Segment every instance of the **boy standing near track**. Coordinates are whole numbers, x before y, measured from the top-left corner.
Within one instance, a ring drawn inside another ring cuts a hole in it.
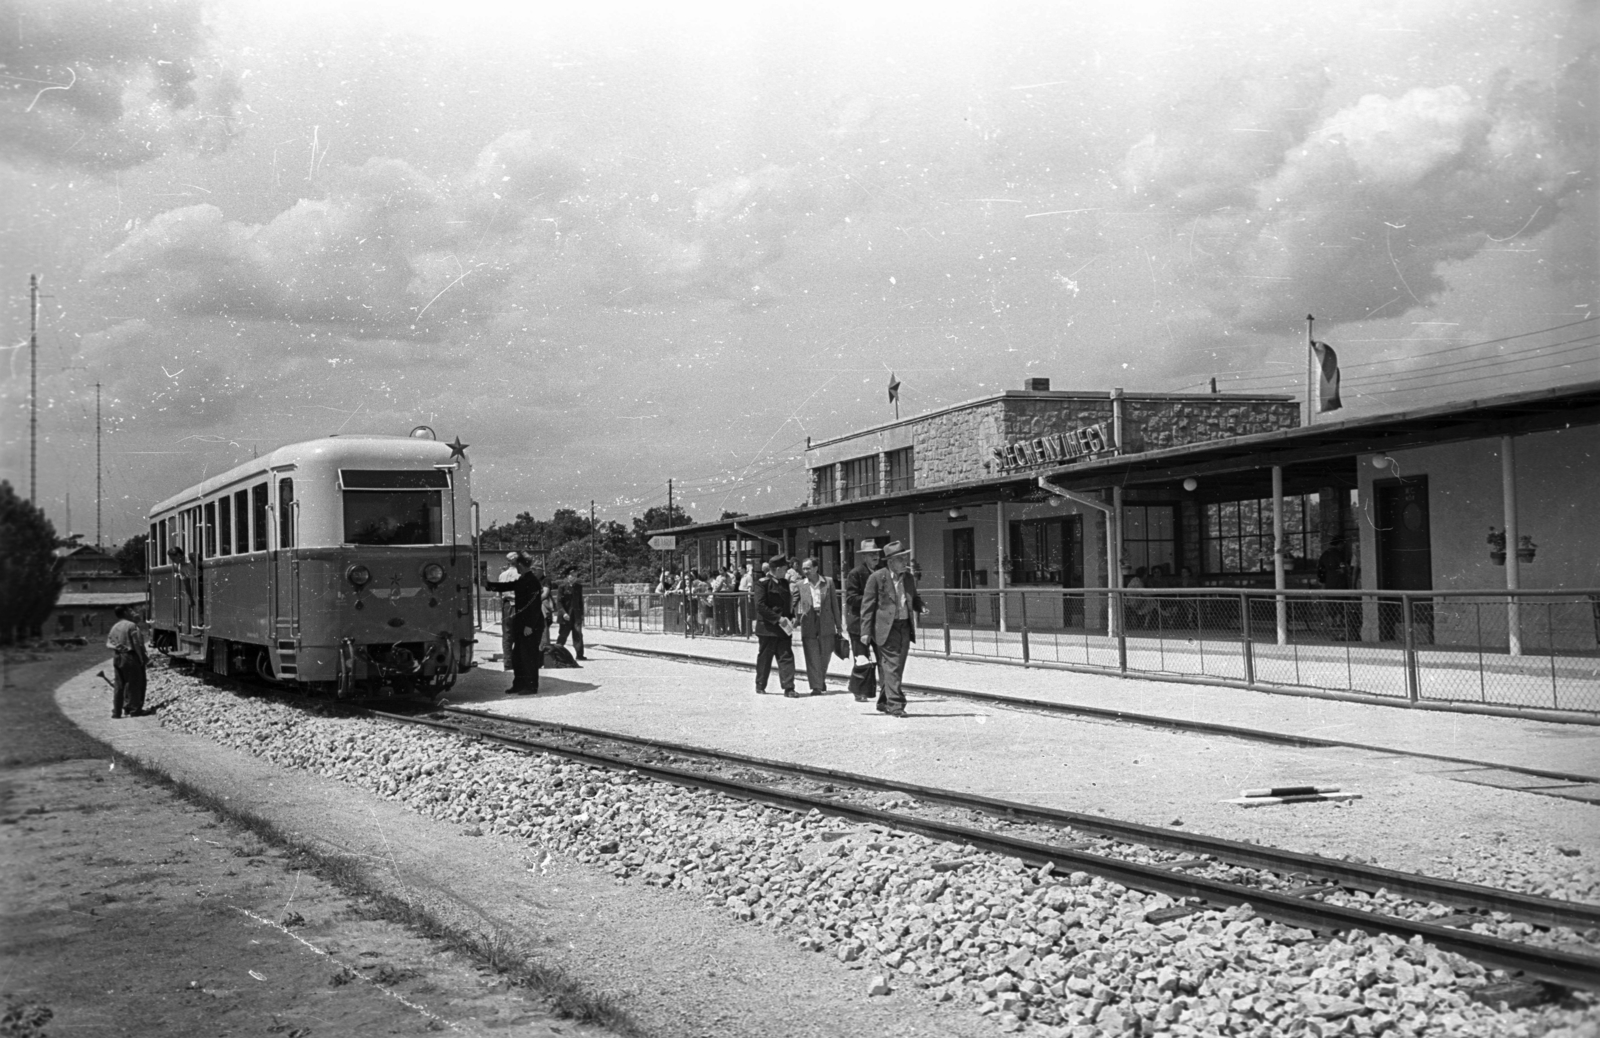
[[[143,715],[147,676],[147,650],[143,631],[135,619],[135,613],[129,606],[119,605],[114,610],[117,620],[108,633],[106,646],[114,651],[114,696],[112,718]]]

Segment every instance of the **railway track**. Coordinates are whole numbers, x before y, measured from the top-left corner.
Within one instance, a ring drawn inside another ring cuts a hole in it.
[[[1488,966],[1561,987],[1600,991],[1600,956],[1513,940],[1469,930],[1466,926],[1499,922],[1485,913],[1498,913],[1534,926],[1583,930],[1600,925],[1600,908],[1176,831],[849,773],[540,721],[530,721],[459,708],[445,708],[428,717],[371,709],[369,715],[531,752],[549,753],[593,766],[635,772],[657,780],[793,810],[808,811],[916,834],[1058,870],[1093,873],[1135,889],[1166,894],[1176,900],[1219,907],[1248,903],[1262,916],[1289,925],[1325,933],[1359,930],[1415,937]],[[1102,843],[1057,842],[958,823],[933,812],[909,813],[860,803],[839,792],[839,786],[883,792],[1011,823],[1091,835]],[[1444,920],[1408,918],[1330,901],[1351,891],[1381,891],[1460,910]],[[1219,870],[1257,870],[1268,881],[1241,882],[1200,873]],[[1185,857],[1156,860],[1127,851],[1131,844]],[[714,772],[731,767],[748,772],[738,777]]]
[[[1202,734],[1223,736],[1255,742],[1306,749],[1351,749],[1391,756],[1428,760],[1585,786],[1600,785],[1600,776],[1484,761],[1476,759],[1290,733],[1275,732],[1238,726],[1008,695],[952,687],[906,682],[902,687],[909,692],[1069,716],[1076,716]],[[754,663],[682,652],[595,643],[591,647],[602,648],[618,654],[751,671]],[[1516,790],[1563,798],[1559,790],[1535,788]],[[1571,797],[1585,803],[1594,801],[1583,797]]]

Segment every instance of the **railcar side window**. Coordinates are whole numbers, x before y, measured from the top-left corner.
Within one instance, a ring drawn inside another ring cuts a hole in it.
[[[149,528],[149,534],[147,543],[148,569],[153,570],[160,564],[161,556],[160,538],[157,523],[150,523]]]
[[[232,554],[232,528],[231,497],[223,496],[217,501],[218,516],[219,554],[224,556]]]
[[[214,557],[217,553],[216,525],[217,521],[215,502],[210,502],[204,505],[204,553],[207,558]]]
[[[252,551],[267,551],[268,484],[263,483],[251,488],[252,504],[252,522],[253,532]]]
[[[234,493],[235,553],[243,554],[249,551],[249,513],[248,490],[241,490]]]
[[[295,541],[294,518],[294,491],[292,478],[280,478],[278,485],[279,509],[279,518],[278,527],[280,548],[293,548]]]

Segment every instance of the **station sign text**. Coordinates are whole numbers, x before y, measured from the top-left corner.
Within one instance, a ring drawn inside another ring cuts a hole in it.
[[[1010,443],[990,449],[999,469],[1003,471],[1066,462],[1115,450],[1116,446],[1111,431],[1111,422],[1107,421],[1041,437]]]

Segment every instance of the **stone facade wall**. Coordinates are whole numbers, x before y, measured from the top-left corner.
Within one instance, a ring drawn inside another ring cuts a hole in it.
[[[908,438],[914,449],[914,486],[924,488],[982,479],[1002,474],[992,458],[993,448],[1113,421],[1114,408],[1109,396],[1011,393],[902,423],[893,430],[899,440]],[[1124,397],[1124,453],[1130,453],[1298,426],[1300,406],[1294,401],[1222,396],[1172,397]],[[841,458],[876,453],[883,447],[884,433],[876,430],[831,442],[814,453],[808,463],[814,467]]]
[[[1125,453],[1142,452],[1212,440],[1299,427],[1301,406],[1296,401],[1242,400],[1219,396],[1214,398],[1160,399],[1129,397],[1124,402]]]

